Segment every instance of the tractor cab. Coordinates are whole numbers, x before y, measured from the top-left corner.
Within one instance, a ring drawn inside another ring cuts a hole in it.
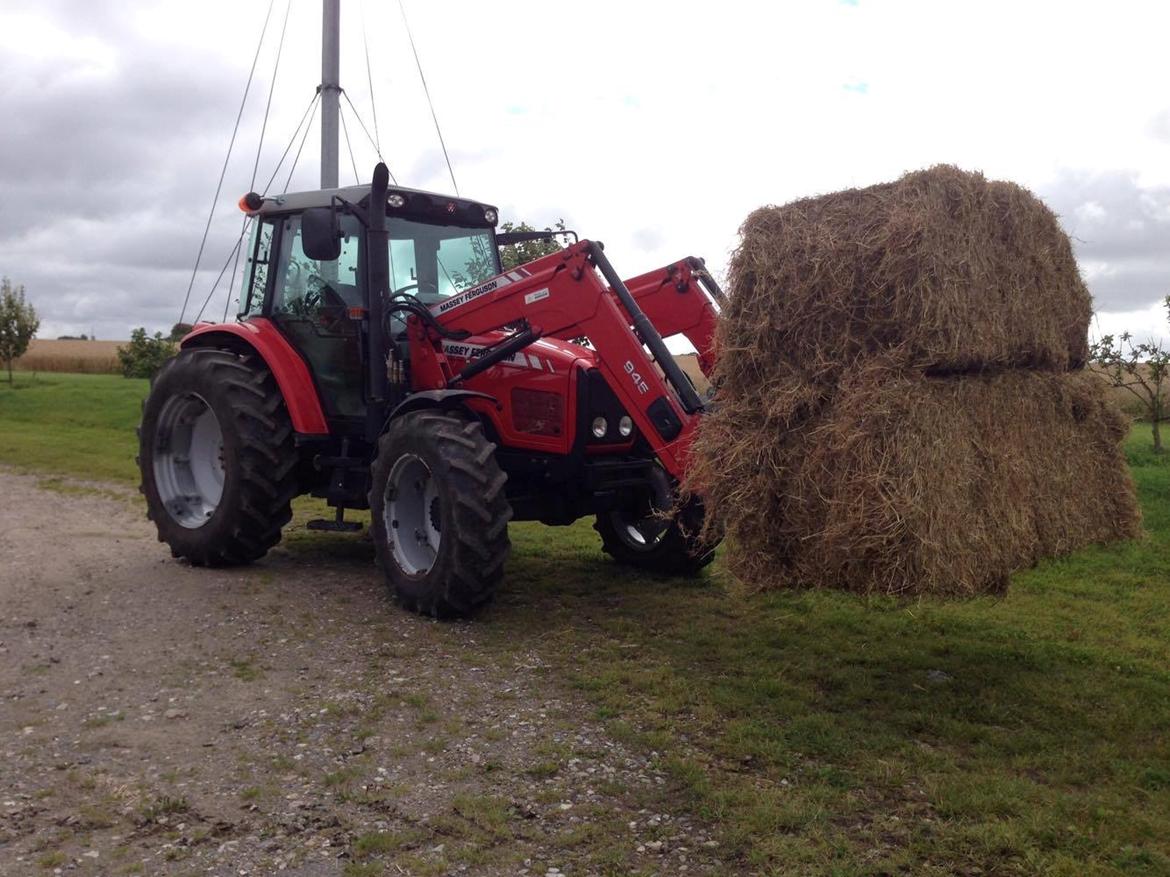
[[[363,380],[364,340],[370,308],[365,254],[366,234],[358,213],[368,208],[369,185],[291,194],[263,200],[252,212],[256,220],[251,240],[239,315],[241,320],[259,318],[272,322],[306,362],[332,427],[343,433],[360,429],[366,420],[369,388]],[[430,306],[500,272],[494,229],[498,212],[490,205],[408,189],[388,190],[386,228],[388,240],[389,290],[391,296],[408,294]],[[329,213],[340,242],[334,259],[323,258],[313,245],[318,232],[312,226],[323,210]],[[403,317],[395,312],[384,320],[384,333],[402,363],[410,358]]]

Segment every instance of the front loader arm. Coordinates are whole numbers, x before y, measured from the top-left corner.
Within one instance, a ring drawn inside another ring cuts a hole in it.
[[[718,307],[724,304],[723,294],[699,257],[687,257],[662,268],[656,269],[624,281],[639,306],[663,338],[682,334],[695,347],[703,374],[711,378],[716,360],[715,333],[719,312]],[[562,339],[571,340],[572,336],[559,334]]]
[[[701,259],[688,257],[664,267],[627,280],[626,284],[638,304],[663,337],[681,334],[689,340],[696,350],[702,372],[709,378],[713,375],[716,357],[715,332],[719,314],[716,304],[723,305],[722,292],[708,273]]]
[[[431,314],[444,329],[480,335],[505,326],[525,324],[496,347],[511,354],[542,336],[588,337],[597,353],[598,368],[668,472],[677,479],[683,476],[686,454],[703,404],[666,349],[659,334],[610,265],[599,244],[585,240],[494,278],[430,307]],[[414,316],[410,322],[412,374],[416,390],[456,386],[466,375],[453,374],[442,353],[437,333]],[[482,368],[493,352],[489,350],[467,369]],[[655,356],[647,356],[643,341]]]

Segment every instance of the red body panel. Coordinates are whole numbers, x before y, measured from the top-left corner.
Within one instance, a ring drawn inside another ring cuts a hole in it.
[[[713,374],[716,357],[715,334],[719,312],[695,277],[694,258],[685,258],[663,268],[657,269],[624,281],[640,307],[664,339],[678,334],[686,337],[696,349],[702,372],[710,378]]]
[[[716,359],[715,336],[718,313],[713,303],[694,277],[693,260],[684,259],[664,268],[624,281],[640,307],[664,338],[680,334],[686,337],[696,349],[702,371],[708,378],[712,375]]]
[[[512,380],[530,388],[564,388],[567,415],[571,411],[572,369],[569,357],[600,369],[607,382],[669,473],[680,478],[698,416],[685,413],[676,395],[644,351],[615,295],[611,294],[589,260],[590,242],[582,241],[562,251],[503,274],[431,307],[432,312],[444,326],[482,336],[523,317],[537,334],[559,338],[586,336],[597,351],[596,355],[564,341],[535,343],[525,351],[567,365],[563,377],[555,372],[534,382],[532,374],[523,374],[518,366],[500,364],[467,382],[467,386],[494,395],[503,407],[503,420],[510,420],[509,398],[499,390]],[[415,317],[410,318],[412,378],[415,390],[441,389],[458,369],[440,341]],[[647,410],[651,403],[662,397],[682,425],[681,432],[670,441],[662,439]],[[553,438],[513,433],[515,446],[535,449],[547,441],[548,450],[569,452],[573,417],[567,416],[564,441],[554,443]]]
[[[562,340],[544,338],[536,341],[522,352],[461,384],[464,388],[492,395],[500,404],[493,405],[485,400],[468,401],[471,407],[494,424],[503,444],[508,447],[557,454],[569,454],[577,437],[577,371],[597,366],[595,351]],[[554,394],[560,398],[559,420],[562,429],[558,435],[542,435],[523,430],[516,424],[512,393],[515,389],[531,390]],[[507,337],[504,332],[491,332],[461,341],[444,341],[441,348],[453,372],[458,372],[474,359],[480,350]],[[634,441],[630,441],[586,445],[586,453],[594,455],[628,452]]]
[[[182,347],[207,346],[218,346],[217,336],[239,339],[257,352],[271,371],[283,396],[294,430],[300,434],[327,435],[329,430],[310,372],[304,361],[283,335],[267,318],[252,318],[245,322],[224,324],[200,324],[182,340]]]
[[[465,382],[461,387],[491,395],[499,401],[498,407],[482,400],[470,405],[493,422],[503,444],[508,447],[558,454],[567,453],[572,444],[575,425],[576,383],[573,379],[579,357],[571,350],[573,346],[563,342],[538,340],[523,351]],[[513,419],[512,392],[516,389],[532,390],[556,394],[561,400],[560,413],[561,431],[560,435],[542,435],[519,430]],[[493,332],[460,341],[444,341],[441,348],[453,372],[457,372],[474,359],[480,350],[498,341],[505,333]]]

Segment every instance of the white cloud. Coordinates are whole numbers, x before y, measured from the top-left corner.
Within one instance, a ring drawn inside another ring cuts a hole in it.
[[[1163,47],[1170,7],[1148,3],[988,2],[960,5],[917,0],[893,3],[759,2],[591,3],[588,12],[527,0],[502,4],[407,1],[407,9],[462,192],[499,205],[503,216],[543,226],[561,217],[584,235],[604,240],[619,271],[632,275],[690,252],[721,271],[744,215],[761,204],[893,178],[905,170],[946,160],[1017,181],[1048,195],[1083,177],[1127,186],[1125,204],[1148,203],[1150,209],[1130,210],[1096,189],[1059,209],[1090,244],[1080,255],[1103,276],[1141,285],[1093,289],[1109,314],[1136,320],[1167,271],[1158,223],[1170,210],[1158,187],[1170,185]],[[266,5],[221,1],[136,3],[47,1],[0,13],[0,45],[27,49],[0,52],[0,98],[17,124],[0,137],[0,270],[25,283],[45,318],[45,333],[86,329],[93,318],[106,338],[138,325],[165,328],[177,315],[196,249]],[[383,152],[403,184],[445,190],[451,187],[395,3],[365,4]],[[260,174],[273,165],[318,82],[318,4],[295,0]],[[271,38],[263,54],[210,244],[205,290],[239,228],[235,201],[248,186],[275,45]],[[371,125],[358,3],[344,3],[342,83]],[[314,128],[292,187],[314,186],[318,135]],[[359,174],[368,174],[375,154],[351,123]],[[49,229],[48,240],[26,247],[30,223]],[[57,220],[70,211],[95,221],[87,230]],[[342,180],[354,176],[343,144]]]
[[[1098,313],[1095,317],[1090,330],[1090,336],[1095,339],[1105,335],[1119,336],[1127,331],[1139,342],[1151,341],[1162,344],[1170,350],[1170,320],[1168,320],[1166,307],[1160,303],[1148,307],[1132,311],[1104,313]]]
[[[1082,222],[1089,223],[1098,222],[1106,219],[1107,213],[1102,205],[1094,201],[1087,201],[1078,206],[1075,211],[1076,218]]]

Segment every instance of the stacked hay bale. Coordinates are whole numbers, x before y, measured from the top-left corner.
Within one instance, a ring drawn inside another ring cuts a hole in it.
[[[1012,571],[1092,543],[1134,537],[1141,529],[1138,508],[1120,446],[1128,424],[1107,402],[1100,383],[1084,372],[1091,301],[1055,216],[1024,188],[943,165],[885,184],[758,210],[748,217],[730,271],[731,298],[719,328],[716,406],[701,424],[687,485],[705,495],[713,526],[723,526],[730,543],[729,568],[752,586],[829,587],[868,593],[965,595],[1003,591]]]

